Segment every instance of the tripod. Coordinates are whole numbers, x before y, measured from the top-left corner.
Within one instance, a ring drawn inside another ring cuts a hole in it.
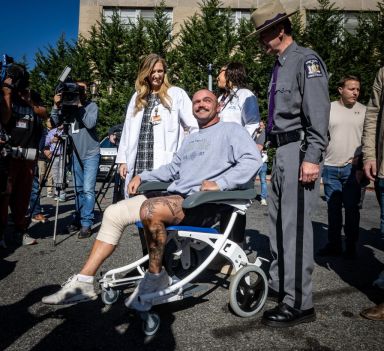
[[[66,170],[69,163],[69,150],[74,152],[73,158],[76,156],[82,170],[84,169],[83,163],[82,163],[72,137],[68,132],[70,123],[64,123],[64,127],[63,132],[59,138],[54,148],[53,153],[46,170],[40,185],[37,196],[31,208],[27,224],[29,226],[32,218],[32,214],[37,203],[41,196],[41,192],[47,181],[50,172],[55,161],[59,157],[59,175],[60,181],[55,183],[55,188],[57,192],[53,239],[53,244],[55,247],[56,243],[57,225],[59,209],[59,201],[60,195],[64,192],[67,187],[67,175]],[[98,202],[96,202],[101,212],[101,208]],[[75,185],[75,197],[76,195],[76,183]],[[75,173],[74,175],[73,175],[76,180]]]
[[[122,193],[121,183],[122,181],[119,174],[118,167],[115,161],[116,160],[116,156],[115,155],[114,161],[110,168],[101,185],[96,196],[96,200],[97,202],[99,198],[101,195],[101,199],[100,202],[103,200],[106,194],[109,189],[112,182],[114,180],[113,197],[112,203],[115,203],[125,197]]]

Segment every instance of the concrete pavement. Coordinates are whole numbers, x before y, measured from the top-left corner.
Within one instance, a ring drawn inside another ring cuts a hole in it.
[[[52,245],[53,217],[47,224],[34,224],[30,231],[38,240],[38,245],[27,247],[12,247],[1,251],[0,268],[0,349],[15,350],[224,350],[383,350],[384,322],[376,322],[363,319],[358,315],[361,309],[384,300],[384,292],[372,286],[372,282],[383,268],[384,258],[384,246],[373,229],[379,226],[379,209],[373,192],[368,191],[361,214],[359,258],[350,262],[340,258],[317,258],[314,274],[314,298],[317,318],[315,322],[281,330],[268,328],[260,323],[260,314],[247,320],[236,316],[228,310],[228,289],[230,278],[208,271],[197,279],[209,285],[209,291],[196,297],[174,303],[156,307],[162,321],[158,335],[152,338],[145,338],[142,333],[140,320],[126,309],[122,299],[106,308],[100,300],[76,305],[54,307],[43,305],[40,301],[42,297],[56,290],[72,274],[77,273],[88,254],[95,237],[79,241],[75,235],[59,234],[56,247]],[[261,256],[269,257],[268,248],[267,209],[254,202],[247,215],[247,236],[252,246]],[[135,227],[129,226],[118,248],[102,268],[103,271],[123,265],[140,255],[140,242]],[[327,235],[326,204],[320,197],[319,206],[313,215],[315,235],[315,251],[325,244]],[[73,193],[71,201],[60,204],[59,229],[70,221],[69,215],[73,207]],[[46,210],[53,214],[55,202],[43,197],[42,202]],[[102,206],[103,208],[111,201],[108,197]],[[267,302],[266,308],[273,307],[273,303]]]

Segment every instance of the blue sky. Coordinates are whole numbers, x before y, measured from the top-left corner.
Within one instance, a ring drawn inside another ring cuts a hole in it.
[[[76,40],[78,32],[79,0],[1,0],[0,11],[1,14],[0,19],[1,26],[0,33],[0,54],[6,53],[17,61],[21,60],[22,56],[26,54],[29,69],[34,68],[34,56],[38,49],[44,50],[50,43],[53,47],[63,32],[67,41]]]

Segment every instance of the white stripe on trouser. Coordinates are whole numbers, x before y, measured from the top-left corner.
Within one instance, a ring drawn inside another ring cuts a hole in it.
[[[136,222],[140,220],[140,210],[141,206],[146,199],[145,195],[139,195],[134,197],[120,201],[115,204],[110,205],[105,211],[103,217],[102,224],[96,239],[113,245],[117,245],[124,230],[127,226]]]

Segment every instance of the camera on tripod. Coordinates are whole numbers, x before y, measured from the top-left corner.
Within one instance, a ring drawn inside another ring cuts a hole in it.
[[[85,94],[85,90],[83,86],[81,86],[69,78],[69,74],[71,70],[70,66],[66,66],[63,71],[59,77],[59,83],[55,90],[55,94],[61,94],[61,103],[60,112],[62,120],[61,122],[68,124],[72,123],[75,119],[75,115],[81,103],[81,97]]]

